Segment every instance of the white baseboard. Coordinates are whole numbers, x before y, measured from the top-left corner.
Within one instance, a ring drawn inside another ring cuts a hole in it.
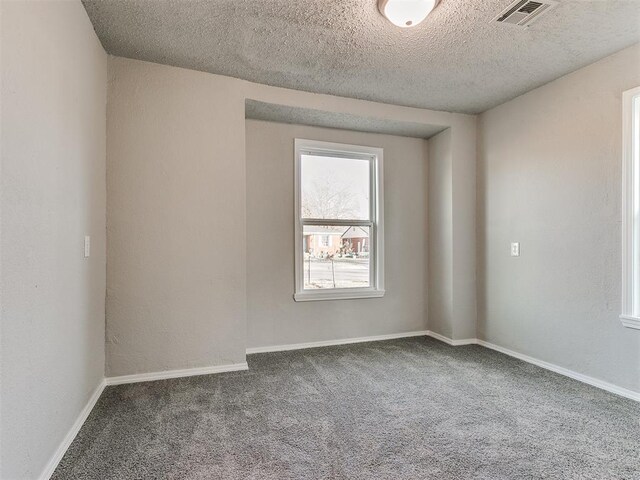
[[[482,346],[499,352],[546,369],[590,385],[607,391],[633,400],[640,401],[640,392],[636,392],[577,372],[528,356],[477,338],[476,343]]]
[[[245,361],[241,363],[224,365],[219,366],[205,367],[154,372],[111,377],[106,377],[106,386],[134,383],[167,379],[194,376],[220,373],[245,370],[248,370],[248,365]]]
[[[48,480],[52,475],[61,460],[78,433],[100,397],[106,385],[104,378],[93,392],[87,403],[81,412],[54,454],[46,466],[39,478],[41,480]]]
[[[417,331],[382,335],[332,340],[293,344],[271,346],[247,348],[246,353],[249,354],[286,351],[313,348],[358,343],[379,341],[420,336],[428,336],[429,332],[425,330]]]
[[[457,346],[468,345],[477,343],[477,339],[473,338],[454,340],[432,331],[428,331],[427,334],[429,336],[445,343],[452,346]]]

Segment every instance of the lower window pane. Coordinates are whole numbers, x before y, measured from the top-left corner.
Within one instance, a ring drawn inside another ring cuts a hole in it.
[[[361,288],[370,286],[370,228],[366,226],[303,226],[303,257],[304,289]]]

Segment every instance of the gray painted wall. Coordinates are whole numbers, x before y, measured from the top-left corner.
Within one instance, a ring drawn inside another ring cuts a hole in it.
[[[452,260],[453,229],[452,176],[453,172],[452,159],[451,130],[448,129],[429,139],[428,144],[429,170],[428,199],[428,221],[429,277],[428,287],[429,299],[429,329],[448,338],[453,338],[453,283]]]
[[[619,321],[621,288],[621,91],[640,85],[640,45],[636,45],[484,113],[480,121],[478,193],[480,279],[478,337],[510,349],[636,391],[640,391],[640,331],[624,328]],[[511,258],[509,247],[512,241],[521,241],[521,257]]]
[[[451,127],[452,159],[462,165],[475,162],[475,116],[464,115],[388,105],[254,84],[236,79],[128,59],[109,57],[109,77],[107,127],[108,240],[106,374],[112,376],[244,362],[247,343],[247,278],[245,120],[245,101],[249,99],[271,104],[352,115],[369,121]],[[425,325],[413,302],[409,322],[386,325],[336,328],[333,332],[309,330],[295,339],[302,342],[325,338],[344,338],[365,332],[399,332]],[[474,189],[462,190],[467,215],[460,218],[475,219]],[[475,283],[460,289],[460,304],[475,306]],[[385,302],[400,302],[393,292]],[[409,145],[423,144],[420,140],[404,140]],[[327,313],[337,307],[325,302]],[[292,228],[292,216],[287,217],[287,228]],[[466,226],[475,231],[475,223],[471,222]],[[475,324],[475,317],[463,320]],[[339,304],[341,309],[352,300]],[[409,210],[396,215],[410,215]]]
[[[105,154],[107,59],[80,2],[53,1],[49,2],[0,2],[2,59],[1,166],[1,313],[1,428],[0,477],[4,479],[29,479],[38,478],[103,378],[104,368],[105,224]],[[83,258],[84,237],[88,233],[92,238],[91,258]]]
[[[247,347],[261,347],[425,330],[427,325],[427,142],[421,139],[248,120],[246,124],[247,203]],[[378,299],[302,302],[296,302],[292,299],[294,284],[294,138],[299,138],[380,147],[384,149],[385,238],[385,297]]]
[[[429,330],[453,340],[465,340],[476,338],[476,225],[475,220],[476,198],[476,124],[466,124],[454,129],[448,129],[429,139],[429,166],[430,172],[428,189],[429,205]],[[456,138],[466,138],[465,142],[457,142]]]
[[[108,201],[107,336],[107,355],[106,372],[108,376],[239,363],[245,361],[246,246],[245,231],[244,99],[237,80],[203,73],[142,62],[109,57],[109,80],[107,122],[108,161],[107,176]]]
[[[476,255],[477,245],[476,230],[477,136],[477,122],[468,122],[453,129],[450,141],[452,156],[451,182],[452,186],[452,238],[451,249],[453,290],[452,307],[452,339],[458,340],[476,337],[477,315],[477,278]]]

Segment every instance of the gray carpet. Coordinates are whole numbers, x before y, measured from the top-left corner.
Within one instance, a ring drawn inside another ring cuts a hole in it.
[[[605,392],[478,346],[452,347],[424,337],[418,338],[248,356],[249,371],[108,387],[55,472],[53,479],[368,479],[640,479],[640,404]]]

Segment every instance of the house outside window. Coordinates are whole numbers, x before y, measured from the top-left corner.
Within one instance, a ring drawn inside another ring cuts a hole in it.
[[[384,296],[384,249],[382,173],[383,149],[373,147],[339,144],[309,140],[295,139],[295,290],[294,297],[295,301],[326,300],[378,297]]]
[[[640,87],[623,92],[623,212],[622,217],[623,235],[622,252],[623,250],[622,310],[621,321],[626,327],[640,329]]]

